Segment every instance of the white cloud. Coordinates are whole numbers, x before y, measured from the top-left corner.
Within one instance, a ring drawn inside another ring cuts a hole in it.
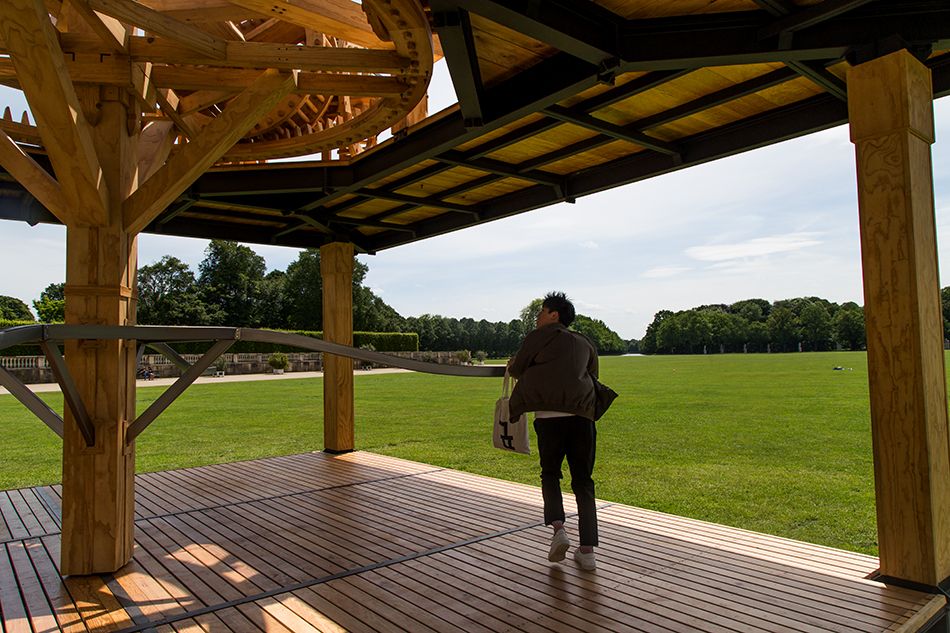
[[[594,249],[598,249],[599,245],[595,242],[591,241],[586,241],[579,244],[579,245],[584,248]]]
[[[801,249],[822,244],[821,240],[816,239],[822,233],[795,233],[791,234],[757,238],[753,238],[741,243],[689,247],[685,250],[686,254],[696,259],[707,261],[719,261],[757,257],[776,253]]]

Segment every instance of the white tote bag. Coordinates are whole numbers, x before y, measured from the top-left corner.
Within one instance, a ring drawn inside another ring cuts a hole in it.
[[[507,370],[504,379],[503,396],[496,401],[495,408],[493,431],[493,441],[494,447],[505,451],[526,454],[530,454],[530,445],[527,415],[523,413],[517,420],[510,420],[509,409],[509,384],[510,376]]]

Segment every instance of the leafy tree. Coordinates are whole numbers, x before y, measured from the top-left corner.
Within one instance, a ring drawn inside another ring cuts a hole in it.
[[[42,299],[57,300],[65,300],[65,285],[64,281],[59,283],[54,283],[50,284],[41,292],[40,297]]]
[[[767,321],[767,326],[772,341],[777,343],[782,351],[787,351],[787,344],[797,341],[799,334],[799,328],[798,319],[790,309],[784,307],[780,307],[773,310]]]
[[[740,314],[750,322],[760,321],[764,322],[770,314],[772,306],[769,302],[763,299],[756,298],[741,301],[734,303],[729,306],[729,312],[735,314]]]
[[[140,268],[137,273],[137,283],[139,295],[136,312],[137,322],[144,325],[207,325],[214,322],[215,309],[208,306],[199,298],[194,275],[187,264],[174,257],[166,255],[160,261]]]
[[[215,324],[225,324],[237,327],[255,327],[259,325],[258,300],[266,269],[265,260],[248,247],[232,241],[212,240],[205,251],[205,258],[199,265],[198,287],[201,299],[209,306],[218,310],[214,313]]]
[[[950,338],[950,286],[941,289],[941,298],[944,326],[944,338]]]
[[[43,323],[61,323],[65,321],[65,304],[64,283],[54,283],[47,286],[45,290],[41,292],[39,300],[34,300],[33,305],[38,317],[39,321]]]
[[[822,305],[817,303],[813,303],[804,309],[799,317],[803,338],[812,344],[812,348],[817,351],[824,348],[827,341],[832,338],[833,330],[832,320],[828,313],[827,309]]]
[[[537,298],[532,301],[520,311],[519,316],[525,334],[536,328],[536,318],[542,309],[543,299]]]
[[[693,353],[697,347],[710,341],[711,337],[711,329],[708,322],[704,317],[705,315],[695,310],[690,310],[681,313],[676,316],[682,333],[683,342],[689,347],[690,353]]]
[[[660,352],[657,337],[657,333],[663,321],[673,316],[673,312],[668,310],[661,310],[655,314],[653,322],[647,328],[640,345],[641,353],[646,354],[654,354]]]
[[[287,293],[287,275],[284,271],[274,270],[265,276],[260,285],[257,313],[259,318],[259,327],[273,329],[281,329],[288,328],[289,322],[290,302]]]
[[[10,296],[0,295],[0,319],[16,321],[26,321],[33,322],[34,318],[27,305],[21,300]]]
[[[594,319],[581,315],[576,315],[575,320],[571,325],[571,329],[585,335],[593,341],[599,354],[621,354],[625,352],[627,348],[627,344],[623,341],[617,333],[609,329],[603,321]]]
[[[849,302],[841,305],[833,320],[834,332],[834,340],[846,349],[858,350],[866,345],[866,332],[864,312],[863,308],[852,302]]]
[[[711,314],[720,313],[727,313],[729,310],[729,306],[725,304],[707,304],[694,308],[694,311],[701,313],[707,313]]]
[[[657,329],[656,340],[657,352],[675,353],[677,348],[682,349],[686,344],[685,337],[682,330],[678,313],[667,318],[662,321]]]
[[[733,352],[742,351],[742,345],[747,342],[749,323],[738,314],[715,313],[704,314],[711,332],[711,341],[714,347],[722,346],[724,351]]]
[[[288,321],[291,329],[318,331],[322,330],[322,280],[319,249],[308,249],[300,252],[296,260],[289,265],[286,271],[286,286],[285,290],[288,303]]]
[[[750,351],[759,352],[765,352],[767,348],[770,339],[770,335],[768,327],[765,323],[759,322],[749,323],[748,332],[748,342],[751,347]]]
[[[796,317],[800,316],[803,310],[812,304],[811,299],[799,297],[798,298],[782,300],[774,302],[772,308],[773,311],[779,308],[785,308],[791,311]]]

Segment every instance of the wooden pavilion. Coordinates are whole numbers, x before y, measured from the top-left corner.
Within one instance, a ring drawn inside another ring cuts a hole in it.
[[[0,127],[0,218],[67,225],[66,316],[69,324],[118,326],[135,324],[136,234],[148,232],[322,249],[325,336],[332,342],[352,342],[350,279],[354,252],[373,252],[534,209],[846,123],[856,147],[880,554],[879,582],[940,596],[950,585],[950,452],[937,265],[930,143],[934,143],[932,99],[950,94],[950,5],[944,0],[433,0],[364,0],[361,6],[341,0],[0,0],[0,83],[23,90],[35,120],[4,115]],[[117,572],[132,558],[135,520],[134,443],[125,440],[134,416],[135,341],[67,341],[66,361],[95,429],[91,444],[68,409],[65,415],[61,561],[57,574],[82,576]],[[325,362],[325,450],[338,454],[354,449],[352,364],[333,356]],[[458,105],[429,116],[424,98],[434,60],[444,56],[458,96]],[[306,163],[269,163],[275,158],[306,155],[316,159]]]

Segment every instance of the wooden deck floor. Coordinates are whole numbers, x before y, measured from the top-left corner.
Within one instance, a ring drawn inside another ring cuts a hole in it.
[[[57,486],[1,493],[0,603],[4,633],[232,631],[238,633],[303,633],[311,631],[455,631],[471,633],[517,630],[533,632],[600,631],[916,631],[945,605],[945,599],[865,580],[877,568],[874,558],[605,502],[599,514],[602,536],[596,572],[582,572],[570,561],[552,565],[545,560],[549,531],[540,524],[540,490],[531,487],[361,452],[337,456],[317,453],[138,475],[135,560],[114,575],[60,578],[57,570],[60,543]]]

